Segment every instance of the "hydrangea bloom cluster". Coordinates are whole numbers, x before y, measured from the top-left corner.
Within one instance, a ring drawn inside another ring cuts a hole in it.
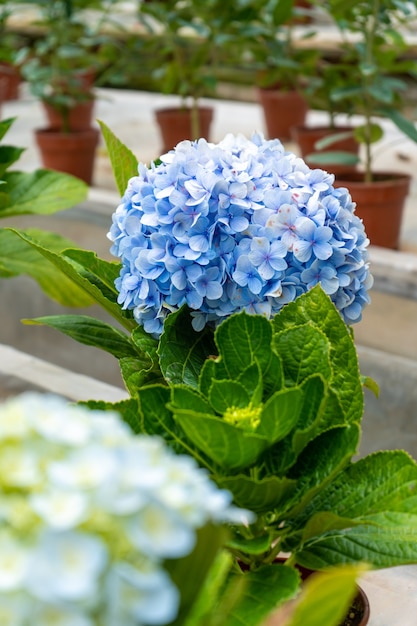
[[[225,317],[243,309],[272,318],[286,304],[318,283],[331,298],[347,323],[360,321],[363,307],[369,302],[368,290],[372,283],[367,260],[367,239],[362,221],[354,214],[354,204],[346,188],[333,188],[334,176],[322,170],[309,168],[303,160],[285,151],[279,140],[265,140],[261,134],[256,134],[249,140],[242,136],[227,135],[219,144],[211,144],[204,140],[182,142],[173,150],[162,156],[159,165],[139,165],[138,175],[130,180],[126,191],[114,215],[109,237],[113,242],[111,252],[122,260],[122,271],[116,283],[120,304],[134,311],[135,320],[156,337],[161,333],[165,316],[185,303],[193,310],[193,326],[198,331],[208,323],[216,324]]]
[[[45,626],[50,623],[71,626],[167,624],[176,617],[180,595],[163,566],[163,560],[183,557],[192,551],[196,538],[196,529],[211,521],[242,520],[244,512],[231,506],[230,492],[218,490],[191,457],[174,455],[158,437],[134,436],[117,415],[68,405],[62,398],[29,393],[10,400],[0,406],[0,623],[4,626]]]

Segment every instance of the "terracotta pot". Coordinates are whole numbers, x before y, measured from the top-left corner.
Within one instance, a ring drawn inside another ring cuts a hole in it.
[[[87,130],[65,133],[49,129],[39,129],[35,131],[36,142],[41,153],[42,161],[44,167],[71,174],[83,180],[88,184],[92,183],[96,147],[97,147],[99,139],[99,129],[91,128]]]
[[[68,118],[69,130],[74,131],[87,130],[91,127],[95,102],[93,98],[82,102],[81,102],[70,110]],[[62,130],[64,123],[62,113],[44,100],[42,103],[46,116],[49,128],[55,130]]]
[[[21,78],[19,70],[11,64],[5,63],[0,63],[0,100],[8,101],[11,100],[15,100],[19,98],[19,86],[21,82]]]
[[[322,168],[333,174],[350,173],[356,171],[356,165],[343,165],[335,164],[331,162],[319,165],[311,162],[306,158],[309,154],[331,151],[342,151],[351,153],[357,156],[359,152],[359,143],[354,139],[353,135],[340,140],[336,141],[324,149],[317,149],[315,146],[318,141],[334,134],[348,132],[352,131],[352,127],[346,126],[339,126],[334,128],[330,128],[326,126],[320,126],[312,127],[311,126],[296,126],[292,128],[292,138],[298,145],[300,149],[301,155],[309,166],[313,168]]]
[[[357,172],[352,174],[336,178],[335,187],[347,187],[356,205],[356,214],[363,220],[366,232],[371,244],[387,248],[395,249],[399,248],[402,218],[405,201],[409,191],[411,179],[410,175],[385,172],[374,173],[374,182],[368,183],[364,182],[362,173]]]
[[[308,109],[308,104],[304,97],[298,91],[281,91],[278,89],[270,89],[260,88],[258,91],[258,97],[263,109],[268,139],[278,138],[282,141],[289,141],[291,138],[291,129],[295,126],[304,125]]]
[[[166,152],[175,147],[181,140],[192,139],[191,108],[177,108],[168,108],[160,109],[155,112],[156,120],[159,126],[163,144],[162,152]],[[213,117],[213,107],[199,107],[199,127],[200,125],[199,137],[210,139],[210,129]]]

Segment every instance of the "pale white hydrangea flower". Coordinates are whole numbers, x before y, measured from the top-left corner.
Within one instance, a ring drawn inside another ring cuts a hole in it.
[[[164,567],[164,559],[181,558],[191,553],[196,541],[196,530],[210,522],[248,522],[247,513],[231,506],[231,494],[217,488],[192,458],[174,455],[160,438],[146,436],[135,436],[116,413],[92,411],[80,406],[71,406],[64,400],[54,396],[29,393],[6,401],[0,408],[0,623],[4,626],[138,626],[166,624],[176,618],[180,600],[179,593]]]

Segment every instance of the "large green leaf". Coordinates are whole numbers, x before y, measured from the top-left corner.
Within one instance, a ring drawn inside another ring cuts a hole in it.
[[[244,475],[236,475],[238,476],[219,477],[216,482],[222,487],[228,489],[233,493],[234,501],[237,505],[252,510],[257,513],[266,513],[276,509],[285,510],[292,501],[297,492],[296,489],[297,480],[284,477],[280,478],[276,476],[272,476],[261,479],[257,479]]]
[[[134,155],[114,134],[102,121],[98,120],[106,145],[109,155],[116,183],[120,194],[123,195],[127,187],[129,179],[138,175],[138,161]]]
[[[332,568],[309,577],[303,585],[301,593],[292,607],[290,619],[287,612],[286,626],[339,626],[347,615],[352,602],[357,592],[356,579],[367,570],[365,565],[360,564],[354,566],[348,565]]]
[[[297,561],[309,567],[318,568],[328,564],[364,560],[378,567],[389,567],[395,565],[415,562],[417,558],[417,463],[404,451],[383,451],[364,458],[349,466],[318,493],[303,513],[301,520],[295,520],[295,524],[302,524],[305,541],[297,555]],[[316,517],[328,511],[333,519],[332,525],[317,522]],[[309,516],[308,524],[304,521]]]
[[[283,438],[294,428],[299,419],[303,402],[303,394],[300,388],[294,388],[290,389],[284,389],[275,393],[263,406],[260,418],[260,423],[256,431],[257,433],[267,438],[271,445]]]
[[[316,569],[343,563],[356,563],[361,560],[369,563],[378,568],[385,568],[408,564],[415,564],[417,560],[417,515],[396,513],[374,515],[367,519],[361,524],[347,523],[345,528],[330,530],[306,541],[301,550],[296,553],[297,562],[306,567]]]
[[[98,304],[111,315],[123,326],[129,330],[133,329],[136,325],[130,314],[123,311],[117,303],[117,291],[109,288],[110,280],[108,279],[104,282],[101,276],[97,276],[92,273],[88,267],[84,268],[62,253],[57,253],[43,245],[29,236],[23,231],[19,231],[15,229],[9,229],[20,237],[48,260],[75,284],[87,294]],[[108,263],[110,275],[114,274],[114,264]]]
[[[308,444],[304,449],[291,469],[287,473],[287,477],[298,480],[298,500],[291,513],[292,518],[300,515],[296,522],[291,522],[294,527],[303,526],[310,514],[305,510],[308,504],[317,493],[322,493],[326,485],[331,482],[346,466],[357,450],[360,432],[357,424],[344,427],[336,427],[323,433]]]
[[[197,389],[200,372],[206,359],[211,355],[216,354],[212,330],[206,327],[202,332],[195,332],[191,324],[191,317],[187,309],[183,307],[178,311],[167,316],[164,326],[164,331],[161,336],[158,351],[161,369],[167,381],[174,384],[185,383]]]
[[[114,327],[102,321],[92,317],[78,314],[76,315],[64,314],[66,315],[54,315],[22,320],[25,324],[46,325],[59,331],[71,337],[80,343],[87,345],[96,347],[110,353],[118,359],[125,357],[137,357],[137,351],[127,335]]]
[[[140,388],[138,392],[141,420],[139,432],[144,432],[148,434],[161,436],[167,443],[170,447],[178,452],[189,453],[197,459],[202,466],[206,465],[202,455],[195,451],[174,419],[171,411],[169,407],[169,403],[171,398],[171,390],[167,387],[160,384],[156,384]]]
[[[233,607],[227,616],[227,626],[254,626],[262,623],[273,610],[295,596],[299,588],[300,581],[298,572],[294,569],[285,565],[275,564],[262,567],[257,570],[244,574],[247,584],[245,591],[238,604]],[[236,574],[231,577],[229,590],[233,588],[234,578],[240,574]]]
[[[57,254],[74,243],[56,234],[35,229],[20,231],[23,236],[17,236],[17,232],[7,229],[0,229],[0,277],[10,277],[25,274],[36,280],[44,292],[51,298],[64,306],[85,307],[93,304],[93,298],[79,287],[56,267],[52,264],[39,253],[36,248],[28,243],[28,239],[36,241],[43,247],[48,249]]]
[[[283,365],[285,380],[287,385],[296,384],[300,384],[307,378],[313,374],[320,373],[325,380],[329,380],[332,374],[329,358],[330,344],[325,334],[318,328],[309,323],[303,325],[288,329],[274,335],[273,340],[274,347],[281,358]]]
[[[227,319],[219,325],[215,333],[215,340],[218,347],[222,365],[230,379],[235,379],[248,367],[258,361],[262,372],[267,369],[270,363],[272,331],[270,323],[262,316],[249,315],[244,311]]]
[[[266,438],[244,430],[212,415],[196,413],[190,410],[184,410],[173,407],[174,418],[194,445],[222,467],[230,471],[236,471],[253,465],[261,453],[269,444]]]
[[[9,205],[1,208],[0,217],[28,214],[51,214],[61,210],[70,208],[86,199],[89,187],[82,181],[70,175],[59,172],[46,170],[37,170],[33,173],[21,172],[7,172],[3,175],[3,179],[6,183],[6,188],[9,198]]]
[[[0,178],[3,179],[6,171],[12,164],[19,160],[20,156],[24,152],[25,148],[19,148],[12,146],[0,145]]]
[[[278,333],[285,329],[290,329],[296,326],[311,323],[322,331],[327,337],[331,346],[329,356],[333,374],[330,385],[338,397],[347,421],[359,421],[363,413],[363,393],[359,371],[358,358],[351,334],[331,300],[318,285],[289,304],[276,316],[272,322],[274,333]]]

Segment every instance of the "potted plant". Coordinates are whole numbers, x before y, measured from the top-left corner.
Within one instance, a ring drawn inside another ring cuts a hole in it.
[[[163,144],[162,151],[167,151],[184,139],[195,139],[201,136],[209,138],[213,114],[213,107],[201,106],[200,101],[201,97],[214,91],[215,79],[211,66],[213,55],[213,45],[210,27],[199,19],[196,10],[197,3],[192,0],[181,1],[177,0],[158,0],[147,3],[141,3],[139,10],[139,18],[146,30],[145,50],[151,59],[152,75],[156,88],[165,94],[177,94],[181,101],[179,106],[157,109],[155,114],[160,130]]]
[[[300,43],[295,34],[294,25],[291,20],[296,13],[293,4],[293,0],[258,0],[254,9],[254,17],[242,23],[240,34],[239,45],[242,52],[242,63],[254,67],[259,99],[264,112],[267,135],[271,138],[278,138],[283,141],[291,139],[291,127],[305,123],[308,106],[304,93],[309,79],[315,72],[316,51]],[[309,37],[309,33],[302,37]]]
[[[349,324],[359,320],[371,284],[365,231],[347,191],[334,188],[329,174],[311,169],[285,150],[279,141],[266,141],[257,134],[250,140],[229,136],[217,146],[203,141],[180,145],[153,167],[140,166],[136,178],[137,161],[102,124],[109,145],[122,200],[114,215],[110,236],[113,253],[123,261],[121,265],[100,260],[91,252],[75,249],[56,254],[23,234],[19,235],[64,272],[111,314],[126,332],[84,316],[51,316],[29,321],[57,328],[82,342],[108,351],[117,357],[130,398],[116,406],[135,432],[161,436],[176,452],[187,451],[207,470],[218,485],[231,491],[237,504],[257,513],[257,521],[235,531],[227,547],[245,569],[265,579],[274,572],[301,566],[318,570],[331,565],[365,562],[376,568],[417,562],[415,534],[417,510],[413,493],[417,477],[417,463],[402,451],[382,451],[354,461],[360,439],[364,384],[375,388],[375,384],[361,376]],[[115,408],[111,404],[90,402],[90,408]],[[275,565],[275,558],[284,552],[286,565]],[[277,594],[286,594],[285,586],[278,586]]]
[[[41,18],[37,24],[40,30],[39,35],[32,45],[28,46],[20,52],[19,59],[22,65],[22,75],[29,84],[31,91],[42,102],[47,120],[47,127],[35,130],[36,140],[45,166],[76,175],[89,184],[92,183],[95,153],[99,138],[98,128],[93,123],[95,78],[107,60],[100,57],[101,30],[104,18],[101,14],[93,20],[89,18],[86,9],[100,7],[100,3],[95,1],[65,0],[58,2],[44,1],[40,3]]]
[[[19,87],[21,80],[20,71],[16,59],[19,51],[26,43],[25,37],[11,29],[9,23],[9,19],[13,11],[10,1],[4,0],[0,1],[0,100],[13,100],[18,98],[19,94]]]
[[[406,58],[407,43],[403,35],[403,29],[412,9],[408,3],[388,0],[358,0],[349,4],[333,0],[326,3],[327,10],[341,30],[346,61],[350,63],[349,80],[342,88],[333,90],[333,98],[339,101],[342,106],[353,107],[355,112],[363,115],[363,123],[355,128],[355,137],[362,147],[363,155],[363,171],[336,181],[339,186],[348,186],[358,207],[358,213],[365,221],[368,234],[373,244],[398,249],[403,207],[411,179],[402,173],[379,172],[374,164],[375,156],[374,148],[383,137],[382,118],[389,119],[408,138],[417,141],[417,132],[413,123],[402,114],[407,86],[404,76],[414,77],[416,62]]]
[[[317,75],[311,78],[304,93],[310,109],[324,112],[327,116],[327,122],[313,125],[308,123],[292,127],[292,138],[298,144],[301,155],[308,165],[314,167],[323,167],[330,172],[336,175],[357,170],[359,151],[359,143],[355,137],[355,128],[347,123],[340,124],[338,117],[341,112],[349,118],[354,112],[353,107],[347,103],[342,104],[332,96],[335,92],[339,94],[341,90],[347,83],[351,84],[350,73],[350,64],[345,62],[343,56],[337,59],[327,58],[323,52],[317,63]]]

